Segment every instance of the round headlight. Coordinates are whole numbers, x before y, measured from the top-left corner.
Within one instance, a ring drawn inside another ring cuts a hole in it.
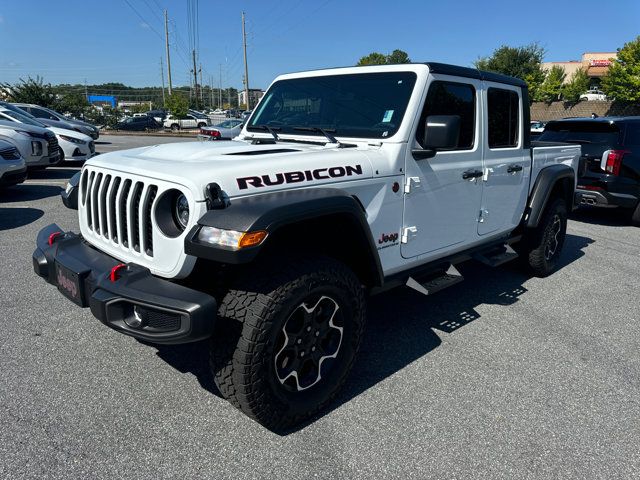
[[[180,194],[176,199],[175,203],[175,207],[174,214],[177,224],[182,230],[186,229],[189,219],[189,204],[187,199],[184,194]]]

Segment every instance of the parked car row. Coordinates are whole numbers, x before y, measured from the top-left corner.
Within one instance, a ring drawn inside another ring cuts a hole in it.
[[[99,137],[99,128],[85,122],[69,119],[50,109],[30,104],[16,104],[0,101],[0,173],[0,186],[14,185],[25,180],[28,170],[40,169],[70,161],[84,161],[95,155],[94,139]]]

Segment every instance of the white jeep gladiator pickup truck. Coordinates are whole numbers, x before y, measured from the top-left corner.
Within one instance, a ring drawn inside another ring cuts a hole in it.
[[[531,145],[527,84],[512,77],[444,64],[430,63],[331,69],[278,76],[234,141],[167,144],[109,153],[90,159],[62,194],[65,205],[78,209],[80,234],[65,232],[54,223],[39,232],[33,263],[35,272],[111,328],[151,343],[182,343],[210,338],[212,371],[221,393],[246,414],[271,429],[284,429],[314,414],[331,400],[348,375],[364,332],[366,295],[405,285],[428,296],[463,279],[454,266],[471,259],[495,266],[518,256],[535,275],[546,276],[556,268],[565,237],[567,212],[573,208],[579,146],[557,144]]]

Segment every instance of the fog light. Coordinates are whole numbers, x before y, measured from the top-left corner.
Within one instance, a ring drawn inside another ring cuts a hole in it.
[[[125,322],[129,327],[137,329],[141,328],[143,325],[143,313],[141,308],[136,305],[133,309],[133,316],[129,316],[125,318]]]
[[[33,141],[31,142],[32,150],[32,155],[37,156],[41,156],[42,154],[42,144],[38,141]]]

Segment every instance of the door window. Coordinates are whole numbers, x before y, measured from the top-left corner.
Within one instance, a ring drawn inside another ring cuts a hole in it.
[[[428,116],[439,115],[456,115],[460,117],[460,132],[457,145],[453,150],[465,150],[472,149],[474,145],[476,104],[475,99],[476,92],[474,87],[469,84],[440,81],[433,81],[430,85],[424,107],[416,134],[419,145],[424,137],[425,123]]]
[[[495,88],[489,88],[487,93],[488,105],[488,134],[489,148],[493,149],[500,148],[510,148],[517,147],[519,140],[519,97],[517,91]]]

